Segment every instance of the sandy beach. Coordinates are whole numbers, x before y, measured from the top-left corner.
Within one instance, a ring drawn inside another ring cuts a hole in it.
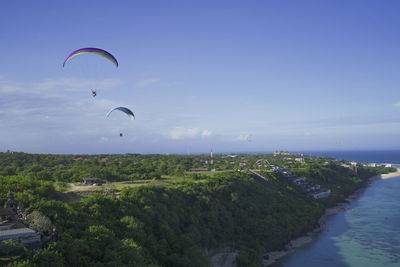
[[[394,172],[386,174],[382,174],[371,177],[368,181],[366,187],[361,188],[356,191],[345,199],[348,202],[344,203],[339,203],[334,207],[326,209],[324,214],[319,218],[318,223],[319,227],[316,228],[312,231],[303,236],[289,242],[286,246],[286,250],[270,252],[263,255],[263,259],[262,266],[268,266],[274,263],[281,258],[295,251],[299,248],[313,241],[314,237],[324,229],[325,223],[327,219],[331,216],[336,214],[346,209],[350,202],[358,197],[362,191],[374,181],[381,179],[387,179],[395,177],[400,176],[400,168],[396,168],[398,169]]]
[[[377,175],[371,178],[370,180],[373,181],[373,180],[386,179],[395,177],[400,176],[400,168],[397,168],[397,171],[395,172],[390,173],[386,174]]]

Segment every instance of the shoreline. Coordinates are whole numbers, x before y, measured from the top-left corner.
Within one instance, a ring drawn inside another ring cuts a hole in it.
[[[323,231],[325,227],[326,222],[329,217],[338,213],[345,210],[347,206],[363,192],[366,188],[370,186],[372,182],[378,180],[383,179],[387,179],[395,177],[400,176],[400,168],[395,168],[398,169],[394,172],[384,174],[380,174],[373,176],[369,178],[364,186],[345,198],[345,202],[338,203],[336,206],[330,208],[326,208],[324,214],[319,218],[318,223],[319,226],[315,228],[311,231],[304,235],[294,240],[292,240],[285,246],[286,250],[276,251],[265,253],[263,255],[262,266],[270,266],[275,263],[280,259],[294,252],[305,245],[313,241],[317,235]]]

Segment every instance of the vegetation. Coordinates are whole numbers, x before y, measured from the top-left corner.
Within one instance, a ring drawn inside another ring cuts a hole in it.
[[[44,155],[17,153],[0,153],[0,200],[4,203],[10,190],[18,200],[31,212],[30,218],[41,231],[49,230],[45,227],[51,224],[43,216],[47,216],[58,228],[58,240],[43,249],[29,252],[20,259],[12,262],[12,266],[208,266],[210,256],[207,251],[218,248],[234,248],[240,251],[236,260],[237,266],[260,266],[262,252],[282,249],[291,240],[314,228],[326,207],[340,201],[363,185],[370,176],[389,170],[359,166],[357,175],[340,166],[332,159],[307,157],[302,164],[293,159],[268,155],[215,155],[213,168],[223,170],[219,172],[187,172],[192,168],[212,168],[204,162],[209,158],[205,155],[191,156],[167,155]],[[109,195],[99,193],[77,201],[60,201],[54,196],[65,193],[68,183],[80,182],[83,177],[93,177],[115,183],[108,187],[119,194]],[[292,169],[295,174],[305,176],[311,182],[332,190],[332,197],[318,200],[308,197],[307,192],[281,173],[271,171],[269,165],[277,165]],[[149,183],[123,187],[121,181],[141,181],[145,179],[160,181],[156,184]],[[262,179],[245,169],[257,169],[268,181]]]
[[[22,252],[26,252],[27,251],[25,246],[21,243],[15,240],[12,239],[2,240],[0,247],[0,253],[8,257],[10,256],[10,253],[19,254]]]

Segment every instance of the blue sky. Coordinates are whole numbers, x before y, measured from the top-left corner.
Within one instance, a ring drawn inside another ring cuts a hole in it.
[[[298,150],[399,149],[400,123],[400,22],[398,1],[315,1],[150,1],[7,1],[1,4],[0,29],[0,151],[8,150],[43,153],[206,153],[213,147],[216,152],[270,151],[279,149]],[[62,63],[69,53],[81,47],[97,47],[107,50],[118,59],[120,65],[117,69],[103,58],[91,54],[73,58],[63,69]],[[107,111],[116,106],[131,107],[137,118],[132,122],[123,113],[104,118]],[[98,96],[93,99],[90,95],[90,88],[98,89]],[[246,133],[252,134],[250,143],[243,138]]]

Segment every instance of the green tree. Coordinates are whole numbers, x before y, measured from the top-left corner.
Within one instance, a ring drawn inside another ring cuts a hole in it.
[[[34,254],[31,261],[30,262],[31,266],[40,267],[55,267],[53,266],[61,267],[65,266],[64,258],[63,257],[60,252],[57,251],[56,248],[55,244],[51,244],[47,248],[40,250]]]
[[[21,243],[13,239],[2,240],[0,247],[0,251],[1,253],[6,255],[6,257],[9,257],[9,254],[13,252],[16,252],[27,251],[26,247]]]
[[[38,211],[35,210],[27,216],[27,220],[31,228],[32,228],[41,233],[43,233],[52,229],[53,226],[49,218],[41,213],[42,212]]]

